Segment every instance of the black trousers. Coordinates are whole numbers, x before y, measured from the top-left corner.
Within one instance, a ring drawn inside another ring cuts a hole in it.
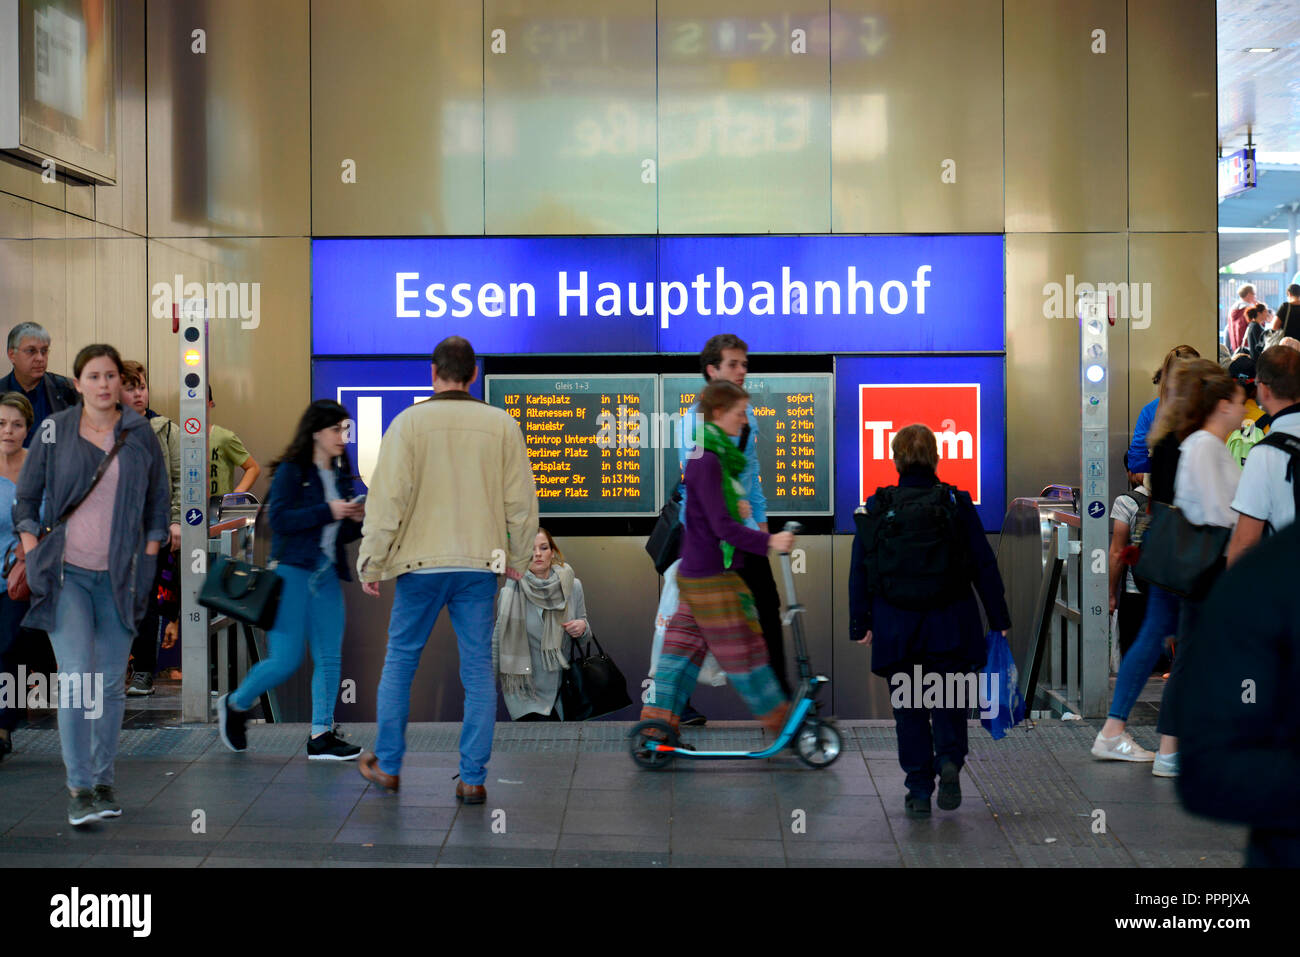
[[[771,665],[778,682],[787,698],[792,697],[792,690],[787,677],[787,666],[783,643],[783,628],[781,618],[779,597],[768,558],[747,552],[738,573],[753,595]]]
[[[134,672],[152,673],[156,671],[159,645],[161,637],[162,621],[161,611],[158,600],[158,591],[161,583],[165,562],[165,556],[160,555],[158,560],[149,600],[144,617],[137,625],[137,632],[131,648]]]
[[[906,786],[909,794],[928,795],[933,793],[940,763],[948,759],[961,768],[968,751],[967,718],[969,709],[917,708],[894,708],[900,765],[906,774]]]

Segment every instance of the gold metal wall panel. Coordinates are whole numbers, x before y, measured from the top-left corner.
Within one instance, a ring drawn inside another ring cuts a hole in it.
[[[1069,3],[1044,3],[1040,0],[1006,0],[1005,7],[1005,227],[1008,232],[1120,232],[1127,228],[1126,0],[1081,0]]]
[[[51,346],[48,369],[64,375],[70,367],[76,348],[69,340],[67,334],[68,270],[67,218],[65,213],[36,204],[32,208],[32,243],[29,311],[14,320],[30,319],[41,324],[51,335]]]
[[[32,222],[34,205],[29,200],[0,193],[0,292],[0,300],[4,305],[5,319],[0,335],[7,336],[9,329],[24,318],[34,315],[34,260],[37,244],[32,241]]]
[[[643,182],[643,162],[655,159],[655,5],[653,0],[552,0],[543,6],[523,0],[485,0],[482,45],[484,51],[485,219],[487,234],[564,234],[653,233],[656,225],[656,185]],[[494,31],[504,31],[505,53],[491,53]]]
[[[149,0],[147,8],[148,88],[148,228],[150,237],[307,235],[310,227],[309,40],[307,0],[198,0],[182,3],[165,0]],[[206,53],[195,53],[194,30],[205,30]]]
[[[1146,0],[1128,3],[1129,229],[1136,231],[1208,231],[1217,229],[1216,107],[1216,8],[1214,0]]]
[[[1073,292],[1079,283],[1127,283],[1127,237],[1122,234],[1008,234],[1006,256],[1007,390],[1007,499],[1037,494],[1043,486],[1054,483],[1077,485],[1080,478],[1080,384],[1079,327],[1073,311]],[[1131,428],[1128,391],[1121,371],[1127,367],[1127,328],[1119,318],[1110,331],[1112,382],[1110,397],[1112,491],[1117,493],[1124,485],[1123,458]]]
[[[213,302],[209,328],[209,371],[216,404],[209,420],[235,430],[264,471],[253,491],[263,496],[268,487],[269,462],[281,454],[310,398],[310,241],[305,238],[149,240],[148,271],[150,311],[148,351],[154,409],[174,418],[178,408],[177,339],[171,332],[170,304],[175,298],[176,276],[181,275],[181,296],[190,282],[203,284],[203,294]]]
[[[902,233],[1002,232],[1003,226],[1003,37],[1002,0],[831,0],[832,31],[831,112],[832,225],[835,232]],[[946,162],[952,160],[955,182],[943,182]]]
[[[65,184],[65,202],[67,212],[92,221],[95,217],[95,193],[96,187],[91,184],[69,179]]]
[[[122,55],[117,60],[119,97],[115,113],[117,125],[117,184],[113,186],[97,186],[95,194],[95,217],[97,221],[143,234],[147,228],[145,152],[145,65],[144,0],[120,0],[117,4],[117,34],[120,39]]]
[[[66,245],[66,350],[63,357],[69,376],[76,353],[85,345],[105,341],[98,336],[96,317],[96,256],[95,223],[70,214],[65,214]],[[54,368],[53,356],[50,365]]]
[[[314,235],[414,235],[481,234],[483,230],[483,62],[481,6],[458,0],[393,0],[363,8],[348,0],[313,0],[311,7],[312,111],[312,230]],[[353,163],[352,182],[346,181],[345,160]],[[522,46],[511,53],[518,60],[524,56]]]
[[[96,340],[114,344],[124,359],[135,359],[148,365],[147,320],[149,303],[146,270],[146,241],[123,231],[101,226],[98,237],[94,241],[96,257]]]
[[[825,0],[659,0],[659,229],[666,233],[734,233],[827,232],[830,228],[830,31]]]
[[[849,642],[849,599],[848,582],[852,553],[853,535],[836,535],[833,539],[833,586],[830,593],[832,621],[831,662],[821,668],[833,668],[831,690],[833,706],[831,713],[846,719],[887,719],[893,717],[889,699],[889,687],[885,680],[871,673],[871,648]]]
[[[0,192],[0,239],[30,239],[32,234],[32,211],[33,205],[29,200]]]
[[[18,196],[49,207],[62,210],[65,204],[65,187],[63,175],[56,169],[53,181],[43,181],[41,167],[27,163],[11,156],[0,154],[0,192]]]
[[[1129,237],[1129,274],[1134,283],[1150,284],[1153,306],[1150,327],[1144,330],[1133,329],[1131,335],[1130,377],[1133,415],[1156,394],[1150,376],[1161,364],[1169,349],[1183,343],[1193,345],[1205,358],[1218,361],[1217,232],[1172,234],[1131,233]]]

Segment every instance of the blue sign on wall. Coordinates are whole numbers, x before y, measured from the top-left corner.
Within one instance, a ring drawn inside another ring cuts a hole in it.
[[[835,422],[836,531],[854,531],[853,512],[878,487],[898,482],[889,445],[894,433],[913,423],[926,424],[937,434],[940,458],[937,477],[971,494],[985,531],[999,532],[1006,508],[1005,360],[1001,357],[837,357],[835,370],[836,410]]]
[[[422,355],[447,334],[464,334],[484,354],[694,353],[714,333],[734,330],[757,352],[1002,352],[1005,346],[1002,236],[584,237],[313,240],[313,355]]]
[[[353,415],[354,429],[347,449],[354,468],[366,486],[373,470],[382,436],[396,416],[416,402],[424,400],[433,395],[430,359],[408,359],[342,360],[318,359],[313,361],[312,388],[313,399],[329,398],[339,402]],[[481,360],[477,363],[479,375],[468,391],[479,399],[483,398],[483,367]]]
[[[659,347],[660,352],[696,352],[714,334],[732,330],[744,338],[753,352],[998,352],[1004,350],[1004,257],[1002,236],[816,236],[812,237],[679,237],[661,239],[660,278],[686,284],[690,288],[683,313],[660,318]],[[676,305],[673,297],[664,298],[666,311]]]

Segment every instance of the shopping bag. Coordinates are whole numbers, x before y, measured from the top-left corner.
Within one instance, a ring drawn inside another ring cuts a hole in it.
[[[680,559],[667,568],[663,574],[664,584],[656,616],[649,671],[650,678],[656,674],[658,661],[662,650],[667,627],[679,604],[679,591],[677,583],[677,570],[680,563]],[[697,684],[705,684],[716,687],[725,685],[726,677],[712,653],[708,653],[697,677]]]
[[[1008,730],[1021,722],[1025,715],[1025,702],[1019,688],[1017,669],[1006,637],[1000,631],[990,631],[987,636],[988,652],[986,664],[981,677],[981,697],[987,696],[988,701],[982,701],[981,723],[995,740],[1002,739]]]

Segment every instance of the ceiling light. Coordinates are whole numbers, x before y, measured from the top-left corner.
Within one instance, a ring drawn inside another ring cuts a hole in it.
[[[1260,54],[1276,52],[1278,48],[1274,47],[1252,47],[1245,50],[1246,53]]]

